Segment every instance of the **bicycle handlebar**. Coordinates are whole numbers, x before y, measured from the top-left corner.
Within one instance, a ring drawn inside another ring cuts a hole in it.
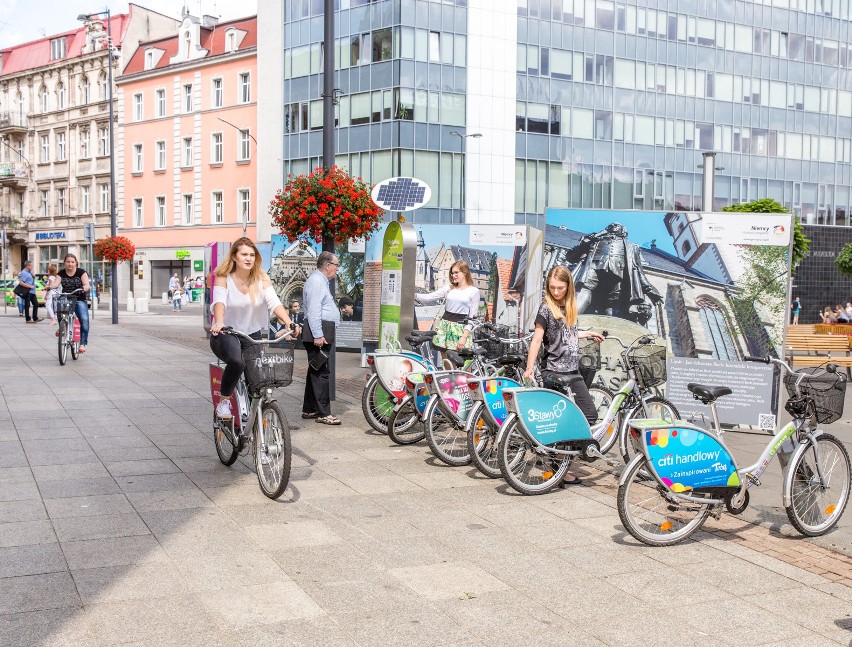
[[[271,339],[255,339],[248,335],[229,326],[220,329],[219,334],[224,334],[231,335],[243,338],[255,344],[274,344],[283,341],[291,341],[293,338],[293,331],[291,330],[283,329],[277,333],[275,337]]]
[[[799,374],[798,372],[794,370],[784,361],[780,359],[769,357],[743,356],[745,361],[777,365],[792,375]],[[827,373],[836,374],[838,367],[836,364],[829,363],[822,367],[816,367],[823,372],[807,374],[805,373],[800,373],[801,377],[818,377]]]

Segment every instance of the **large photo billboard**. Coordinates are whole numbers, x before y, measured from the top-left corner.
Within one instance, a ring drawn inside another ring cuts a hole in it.
[[[788,296],[792,218],[789,214],[753,214],[549,209],[546,218],[543,272],[558,264],[566,265],[574,276],[581,327],[607,331],[628,343],[649,332],[657,336],[669,351],[668,380],[662,390],[683,414],[707,410],[685,389],[688,382],[730,386],[735,392],[717,402],[721,420],[729,424],[769,425],[777,411],[777,390],[771,367],[742,362],[744,355],[782,357]],[[626,377],[620,346],[611,341],[602,344],[603,366],[595,381],[609,388],[618,388]]]

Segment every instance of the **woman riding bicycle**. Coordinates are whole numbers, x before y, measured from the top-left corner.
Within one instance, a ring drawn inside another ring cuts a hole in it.
[[[68,253],[64,259],[64,268],[58,272],[61,283],[61,293],[74,293],[77,298],[75,306],[75,313],[80,325],[80,340],[79,353],[86,352],[90,324],[87,297],[90,286],[89,276],[86,271],[79,267],[78,259],[74,254]],[[83,292],[74,292],[81,289]]]
[[[571,384],[575,403],[586,417],[591,426],[597,419],[597,410],[579,371],[579,339],[591,338],[599,342],[604,339],[600,334],[589,331],[577,331],[577,308],[573,278],[569,270],[564,266],[556,265],[547,274],[544,300],[539,309],[535,321],[535,331],[529,347],[526,370],[523,376],[526,381],[534,376],[536,359],[540,349],[544,343],[544,354],[540,362],[543,379],[564,376],[575,376],[579,378]],[[575,476],[566,473],[565,484],[578,484],[582,481]]]
[[[224,370],[220,387],[221,398],[216,409],[216,414],[219,418],[228,419],[232,417],[230,397],[245,368],[242,353],[242,348],[250,343],[232,335],[219,335],[222,328],[226,326],[249,335],[253,338],[260,339],[261,331],[268,328],[270,311],[289,329],[292,325],[290,317],[276,293],[267,274],[261,269],[262,257],[257,247],[251,239],[243,237],[233,243],[227,256],[216,269],[212,303],[213,321],[211,327],[210,345],[213,352],[226,366]]]

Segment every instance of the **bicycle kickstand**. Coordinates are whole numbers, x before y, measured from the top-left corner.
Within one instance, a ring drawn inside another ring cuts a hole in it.
[[[621,466],[620,462],[608,456],[601,453],[598,448],[593,445],[589,445],[585,451],[586,456],[590,459],[598,459],[602,460],[607,463],[608,466],[613,467]]]

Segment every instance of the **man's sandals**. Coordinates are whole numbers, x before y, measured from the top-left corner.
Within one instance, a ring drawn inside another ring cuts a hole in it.
[[[314,420],[319,423],[329,425],[341,425],[341,420],[336,417],[332,415],[326,415],[328,416],[318,417]]]

